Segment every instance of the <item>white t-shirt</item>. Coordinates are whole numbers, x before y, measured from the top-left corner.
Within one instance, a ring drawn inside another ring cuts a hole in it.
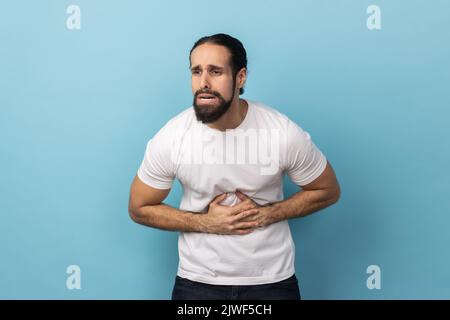
[[[211,128],[197,120],[192,106],[172,119],[148,142],[144,157],[137,173],[140,180],[153,188],[170,189],[174,179],[178,178],[183,188],[180,210],[194,212],[207,212],[209,202],[217,195],[228,192],[227,198],[220,204],[233,205],[241,202],[234,192],[239,190],[247,195],[260,205],[283,200],[283,176],[286,172],[293,182],[300,186],[307,184],[319,177],[326,167],[327,160],[311,139],[310,135],[284,115],[274,109],[257,102],[247,100],[248,110],[244,119],[238,127],[224,132]],[[210,284],[231,285],[253,285],[277,282],[288,278],[294,274],[295,246],[290,233],[289,223],[285,220],[257,229],[248,235],[225,235],[191,232],[180,232],[178,243],[179,256],[178,275],[191,280]]]

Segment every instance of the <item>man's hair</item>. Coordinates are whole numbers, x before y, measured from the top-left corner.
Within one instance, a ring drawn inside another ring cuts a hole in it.
[[[190,51],[189,60],[190,60],[192,52],[195,48],[201,45],[206,43],[210,43],[223,46],[229,50],[231,59],[230,59],[234,83],[237,73],[243,68],[247,68],[247,56],[246,51],[242,43],[238,39],[226,34],[220,33],[209,36],[206,36],[199,39],[194,45]],[[239,94],[244,94],[244,88],[240,88]]]

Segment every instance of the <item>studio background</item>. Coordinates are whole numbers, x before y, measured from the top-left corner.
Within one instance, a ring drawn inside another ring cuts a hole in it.
[[[336,205],[302,219],[291,220],[290,224],[296,247],[296,271],[303,299],[450,299],[450,231],[449,169],[450,2],[445,0],[373,1],[356,0],[326,1],[197,1],[55,1],[2,1],[0,13],[0,299],[169,299],[178,265],[177,234],[137,225],[129,217],[127,209],[130,184],[142,160],[147,142],[169,119],[192,104],[188,55],[193,43],[201,36],[224,32],[240,39],[246,48],[249,62],[245,98],[262,102],[286,114],[308,132],[333,165],[342,189],[341,199]],[[67,267],[75,264],[81,268],[81,289],[70,290],[66,287]],[[369,5],[378,5],[381,11],[381,30],[371,30],[366,25]],[[80,9],[80,29],[68,29],[66,8],[76,4]],[[381,272],[381,289],[369,289],[367,267],[377,265]],[[182,188],[177,182],[166,202],[174,207],[179,204]],[[286,179],[285,195],[289,197],[297,189]]]

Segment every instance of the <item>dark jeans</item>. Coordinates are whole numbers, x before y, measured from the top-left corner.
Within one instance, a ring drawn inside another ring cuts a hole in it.
[[[299,300],[301,299],[298,281],[295,274],[289,278],[279,282],[257,285],[214,285],[197,282],[177,276],[176,277],[172,293],[172,300]]]

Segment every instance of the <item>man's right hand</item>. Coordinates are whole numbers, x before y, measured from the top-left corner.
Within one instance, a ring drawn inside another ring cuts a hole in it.
[[[230,235],[243,235],[248,234],[255,230],[257,223],[256,221],[252,221],[250,217],[259,213],[259,208],[254,203],[248,202],[242,202],[234,206],[225,206],[220,204],[226,197],[228,193],[224,193],[217,196],[210,202],[207,214],[198,214],[199,222],[203,227],[205,232],[210,233]],[[245,219],[247,221],[240,221]]]

